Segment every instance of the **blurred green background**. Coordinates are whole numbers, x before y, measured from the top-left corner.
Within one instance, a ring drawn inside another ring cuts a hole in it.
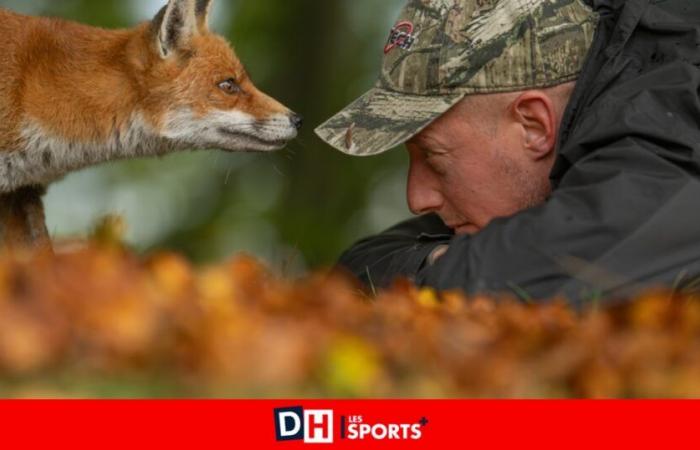
[[[347,157],[329,148],[312,133],[314,128],[372,86],[380,69],[383,44],[404,0],[215,0],[211,28],[228,37],[259,87],[306,117],[306,125],[298,140],[279,153],[259,155],[201,151],[172,155],[160,160],[142,160],[114,163],[71,174],[51,187],[46,198],[47,220],[53,237],[84,237],[101,217],[112,212],[123,216],[128,224],[127,242],[141,252],[165,248],[182,252],[198,263],[214,262],[239,252],[249,252],[290,275],[333,264],[342,251],[360,237],[379,231],[409,216],[404,197],[407,157],[402,150],[367,159]],[[127,27],[152,18],[166,0],[0,0],[0,5],[21,13],[58,16],[104,27]]]

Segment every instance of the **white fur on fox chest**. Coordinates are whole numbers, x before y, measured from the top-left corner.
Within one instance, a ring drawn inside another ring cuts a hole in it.
[[[152,127],[148,126],[139,114],[134,114],[131,119],[114,131],[107,141],[76,142],[54,135],[43,128],[37,121],[30,119],[25,120],[21,135],[22,139],[22,149],[0,153],[0,192],[8,193],[24,186],[45,186],[70,172],[108,161],[137,157],[161,155],[171,149],[173,143],[157,136]]]

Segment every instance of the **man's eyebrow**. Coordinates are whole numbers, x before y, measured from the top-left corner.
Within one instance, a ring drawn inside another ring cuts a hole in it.
[[[411,142],[413,146],[414,145],[423,153],[428,155],[445,154],[449,153],[449,149],[434,139],[428,138],[421,138]]]
[[[439,146],[439,143],[433,138],[428,136],[420,135],[411,139],[408,143],[416,146],[422,150],[427,150],[433,146]]]

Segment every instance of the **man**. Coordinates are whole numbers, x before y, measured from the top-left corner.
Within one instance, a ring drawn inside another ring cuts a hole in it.
[[[341,151],[360,156],[377,154],[406,142],[410,158],[408,201],[413,212],[422,216],[357,244],[342,257],[341,263],[370,285],[382,287],[401,275],[437,289],[462,289],[469,293],[511,291],[526,299],[547,299],[561,294],[581,305],[593,298],[615,298],[652,284],[683,285],[700,273],[700,10],[697,0],[411,0],[391,34],[378,86],[317,130],[319,136]]]

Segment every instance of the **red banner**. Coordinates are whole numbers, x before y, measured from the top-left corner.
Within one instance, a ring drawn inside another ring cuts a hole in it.
[[[695,425],[700,415],[700,402],[607,401],[289,401],[16,401],[0,402],[0,426],[3,448],[52,448],[65,446],[74,449],[148,449],[173,448],[260,449],[343,448],[412,449],[421,448],[452,449],[530,448],[545,449],[653,448],[658,449],[689,445],[696,440]]]

